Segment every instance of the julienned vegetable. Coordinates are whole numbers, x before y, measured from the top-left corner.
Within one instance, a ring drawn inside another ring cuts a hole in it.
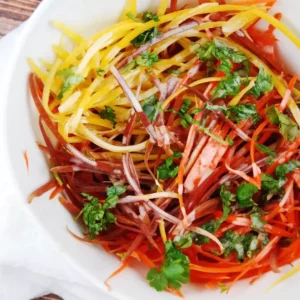
[[[51,198],[61,192],[60,201],[83,227],[83,237],[74,237],[89,243],[101,244],[107,252],[114,253],[122,260],[122,266],[114,275],[123,270],[135,259],[148,267],[147,279],[152,287],[159,291],[166,290],[180,296],[180,289],[183,284],[194,282],[210,287],[219,287],[226,293],[237,280],[250,277],[254,280],[270,270],[278,272],[278,268],[300,258],[300,241],[298,230],[300,223],[300,208],[298,196],[300,185],[299,135],[300,111],[295,101],[299,99],[300,91],[296,88],[297,76],[292,77],[281,68],[280,58],[274,50],[277,41],[273,34],[275,28],[280,29],[300,49],[300,41],[287,28],[268,12],[272,1],[242,1],[243,4],[225,4],[209,1],[194,8],[188,7],[181,10],[176,0],[172,0],[170,8],[166,9],[166,1],[162,1],[157,13],[148,11],[141,14],[134,11],[135,0],[129,0],[120,22],[86,39],[59,22],[53,24],[73,42],[74,50],[68,53],[62,44],[55,46],[56,60],[41,67],[29,60],[32,71],[29,82],[32,96],[40,115],[40,127],[46,144],[40,148],[48,159],[54,178],[30,195],[30,200],[54,188]],[[261,18],[271,23],[266,31],[258,30],[254,24]]]

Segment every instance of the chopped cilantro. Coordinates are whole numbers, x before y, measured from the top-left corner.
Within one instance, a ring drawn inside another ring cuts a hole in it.
[[[221,241],[224,247],[224,256],[227,257],[230,253],[235,252],[239,261],[243,261],[244,260],[246,256],[250,258],[252,257],[254,253],[258,250],[258,239],[256,234],[250,233],[241,236],[237,234],[230,230],[228,230],[221,239]]]
[[[262,94],[260,93],[270,92],[274,87],[274,86],[272,82],[272,76],[266,74],[264,69],[262,68],[261,68],[256,79],[254,87],[248,92],[253,95],[254,95],[255,98],[257,98]]]
[[[142,33],[132,40],[131,43],[135,48],[137,48],[147,43],[148,42],[152,42],[152,40],[162,34],[159,32],[157,27],[154,27]]]
[[[169,286],[177,290],[180,289],[183,283],[188,283],[190,279],[190,273],[189,266],[190,262],[187,256],[177,249],[171,241],[167,241],[165,244],[165,260],[159,270],[155,268],[150,269],[147,275],[147,279],[150,283],[150,286],[154,288],[158,291],[166,290]]]
[[[252,198],[254,194],[258,192],[258,188],[254,185],[249,183],[242,183],[237,189],[237,196],[238,204],[240,208],[248,208],[253,206],[256,205]]]
[[[189,232],[183,236],[179,236],[175,237],[174,242],[175,246],[181,248],[181,249],[185,249],[191,247],[193,243],[193,241],[192,234]]]
[[[228,136],[226,137],[226,141],[230,146],[231,147],[235,146],[234,145],[234,141]]]
[[[87,225],[89,233],[90,239],[94,239],[100,232],[109,228],[109,225],[114,223],[116,219],[114,215],[107,210],[115,207],[119,199],[118,197],[126,191],[126,188],[121,186],[115,186],[107,189],[107,197],[103,205],[99,203],[98,198],[92,196],[86,193],[81,193],[81,195],[91,202],[85,204],[84,207],[78,216],[79,217],[82,213],[84,223]]]
[[[295,122],[283,113],[279,112],[275,106],[272,106],[267,109],[267,116],[272,124],[275,125],[275,124],[279,125],[279,128],[281,133],[285,139],[291,142],[293,142],[297,136],[299,136],[300,133],[299,128],[296,122]]]
[[[106,119],[110,121],[113,125],[113,127],[114,129],[117,123],[115,119],[116,119],[116,114],[114,110],[114,109],[109,106],[105,106],[105,109],[100,111],[99,114],[99,115],[102,119]]]
[[[250,215],[252,224],[251,228],[254,230],[258,231],[260,231],[258,232],[263,231],[264,226],[266,223],[266,222],[261,220],[261,214],[259,213],[255,213]]]
[[[198,57],[200,61],[206,62],[207,69],[207,73],[209,74],[213,73],[213,69],[215,68],[218,70],[223,71],[228,76],[233,67],[232,62],[237,63],[242,63],[248,60],[245,55],[239,52],[237,52],[218,41],[214,40],[215,41],[207,43],[196,50],[195,52]],[[216,61],[220,61],[220,63],[216,68]]]
[[[219,84],[213,89],[212,93],[213,99],[221,98],[225,98],[228,96],[234,96],[238,94],[240,90],[241,86],[241,79],[239,75],[235,72],[236,73],[230,73],[225,79],[221,80]]]
[[[200,226],[200,228],[209,232],[209,233],[213,233],[218,230],[221,224],[221,221],[219,220],[212,220]],[[191,235],[193,239],[193,242],[198,245],[207,244],[211,241],[210,240],[208,237],[192,232]]]
[[[96,71],[97,75],[102,76],[105,71],[106,70],[104,70],[100,68]]]
[[[252,119],[255,125],[260,118],[255,105],[251,104],[243,104],[237,105],[233,107],[229,107],[216,105],[207,104],[206,102],[205,107],[205,108],[212,111],[214,110],[218,110],[222,112],[229,119],[238,123],[242,120]]]
[[[63,98],[65,93],[71,89],[72,85],[75,85],[81,83],[83,80],[84,79],[82,75],[75,75],[75,73],[77,68],[75,67],[74,67],[67,69],[63,69],[57,72],[57,75],[63,77],[64,81],[61,90],[57,96],[58,99],[62,99]]]
[[[164,180],[170,178],[175,178],[177,175],[179,170],[179,166],[176,166],[174,163],[174,158],[181,158],[183,153],[175,152],[174,155],[166,159],[164,163],[157,168],[157,175],[158,179]]]
[[[141,21],[131,12],[130,12],[126,14],[127,17],[132,20],[136,22],[141,23]]]
[[[276,157],[276,153],[275,150],[269,147],[262,144],[256,143],[256,147],[260,152],[268,155],[272,158],[275,158]]]
[[[228,217],[230,211],[230,207],[231,203],[232,202],[236,201],[236,199],[235,195],[231,193],[231,192],[227,190],[225,185],[222,185],[220,191],[220,196],[222,200],[223,208],[223,214],[222,221],[225,221]]]
[[[223,283],[219,282],[218,281],[218,285],[220,288],[220,293],[222,294],[223,293],[227,293],[229,289],[227,285]]]
[[[177,70],[169,70],[168,73],[171,74],[175,75],[179,75],[183,73],[184,73],[184,72]]]
[[[298,160],[292,159],[294,160],[290,160],[288,163],[277,166],[276,170],[275,171],[276,176],[280,178],[285,178],[286,175],[293,172],[297,169],[300,168],[300,161]]]
[[[160,104],[156,96],[154,95],[151,96],[142,101],[141,105],[142,105],[143,110],[147,116],[150,121],[153,122],[156,118],[160,109]]]
[[[152,20],[156,22],[159,22],[160,21],[159,17],[155,14],[151,12],[147,11],[146,10],[143,14],[142,18],[144,22],[148,22],[148,21]]]
[[[267,174],[263,174],[262,177],[262,190],[267,193],[270,194],[276,194],[280,193],[282,187],[285,183],[286,181],[285,179],[283,180],[273,178],[271,175]]]
[[[233,107],[230,108],[230,112],[232,115],[230,118],[230,119],[239,123],[242,120],[246,120],[250,118],[252,119],[254,124],[255,124],[259,121],[260,117],[258,113],[255,105],[251,104],[240,104],[242,105],[237,105]]]
[[[153,53],[151,54],[147,52],[144,52],[143,54],[137,57],[135,61],[138,66],[151,67],[157,62],[159,61],[158,56],[157,54]]]

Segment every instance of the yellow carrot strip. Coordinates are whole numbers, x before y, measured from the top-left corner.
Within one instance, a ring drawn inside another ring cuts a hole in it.
[[[118,152],[122,153],[131,152],[137,152],[145,149],[148,141],[142,142],[142,143],[130,146],[118,146],[110,144],[106,142],[86,127],[84,125],[80,124],[78,128],[79,133],[84,137],[100,147],[101,147],[112,152]]]
[[[47,76],[46,72],[45,72],[39,67],[38,66],[31,58],[28,58],[27,61],[32,71],[40,78],[43,83],[45,83],[47,78]]]
[[[161,0],[157,11],[157,15],[160,16],[165,14],[169,3],[169,0]]]
[[[188,19],[200,14],[205,14],[221,12],[230,11],[243,11],[248,10],[253,8],[253,6],[231,5],[230,4],[220,5],[217,3],[205,3],[194,8],[185,10],[182,10],[180,14],[178,14],[177,18],[176,16],[172,18],[172,21],[168,24],[167,28],[171,28],[182,23]]]
[[[64,49],[60,46],[56,45],[53,45],[52,48],[54,52],[58,57],[59,58],[63,60],[67,58],[69,55],[69,53]]]
[[[269,291],[279,284],[288,279],[297,273],[300,272],[300,265],[298,265],[294,267],[289,271],[274,282],[267,290],[268,291]]]
[[[57,59],[54,63],[52,67],[44,84],[43,94],[42,98],[42,102],[43,106],[46,111],[48,115],[55,119],[60,119],[62,118],[52,113],[49,108],[49,102],[51,87],[55,77],[60,64],[61,64],[61,60],[59,59]]]
[[[161,236],[163,242],[166,243],[167,239],[167,237],[165,229],[164,221],[163,219],[159,221],[159,228]]]
[[[235,96],[228,104],[230,106],[235,106],[239,103],[242,98],[255,84],[255,80],[251,80],[253,81],[250,81],[249,85],[246,87]]]
[[[52,23],[54,27],[55,27],[60,30],[63,34],[67,36],[73,41],[78,44],[80,44],[83,40],[84,42],[84,38],[72,30],[67,26],[64,23],[56,21],[53,21]]]

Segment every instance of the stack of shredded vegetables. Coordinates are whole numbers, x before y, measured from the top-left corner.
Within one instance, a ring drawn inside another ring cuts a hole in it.
[[[267,14],[274,0],[215,1],[199,1],[199,5],[179,7],[176,0],[172,0],[169,8],[167,0],[162,0],[156,13],[150,12],[136,13],[136,1],[130,0],[127,4],[119,22],[86,39],[58,21],[53,24],[74,44],[71,52],[62,43],[52,46],[56,57],[53,62],[42,61],[42,68],[29,59],[32,70],[29,82],[32,95],[40,116],[40,127],[46,144],[39,147],[48,158],[53,179],[32,194],[30,200],[52,189],[51,199],[61,193],[59,200],[76,218],[83,228],[83,237],[74,236],[82,241],[103,246],[105,250],[118,256],[122,262],[121,271],[135,259],[149,267],[147,279],[152,287],[159,291],[166,290],[179,295],[182,284],[195,282],[227,291],[236,280],[248,278],[253,282],[268,271],[280,272],[280,267],[291,263],[300,257],[300,238],[297,231],[300,221],[300,148],[300,111],[297,105],[300,93],[297,87],[297,77],[285,73],[276,49],[275,29],[280,30],[300,49],[300,41],[280,20],[282,14]],[[271,25],[262,31],[255,25],[262,19]]]

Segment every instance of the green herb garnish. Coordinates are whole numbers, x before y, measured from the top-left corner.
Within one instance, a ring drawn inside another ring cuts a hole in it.
[[[117,123],[116,120],[116,114],[114,110],[114,109],[109,106],[105,106],[105,109],[100,111],[99,114],[99,115],[102,119],[106,119],[110,121],[113,125],[113,127],[114,129]]]
[[[182,153],[176,152],[172,156],[166,159],[164,163],[157,168],[157,175],[158,179],[164,180],[170,178],[175,178],[177,175],[179,170],[179,166],[176,166],[174,163],[174,159],[177,158],[177,159],[182,157]]]
[[[253,206],[256,205],[252,198],[254,194],[258,192],[258,188],[254,185],[249,183],[242,183],[237,189],[237,196],[238,204],[240,208],[248,208]]]
[[[159,17],[155,14],[151,12],[147,11],[146,10],[143,14],[142,18],[144,22],[148,22],[148,21],[152,20],[156,22],[159,22],[160,21]]]
[[[165,260],[159,270],[155,268],[150,269],[147,275],[147,279],[150,283],[150,286],[154,288],[158,291],[167,290],[168,286],[173,288],[177,290],[181,288],[182,284],[189,282],[190,278],[190,273],[189,266],[190,262],[187,256],[177,249],[171,241],[167,241],[165,244]]]
[[[260,93],[271,92],[269,91],[273,90],[274,86],[272,82],[272,76],[266,74],[264,69],[262,67],[259,71],[258,75],[255,82],[255,86],[249,91],[249,95],[250,94],[254,95],[255,98],[257,98],[262,94]]]
[[[152,95],[141,102],[141,103],[143,110],[147,116],[150,121],[153,122],[156,118],[161,108],[161,106],[156,96],[154,95]]]
[[[138,66],[151,67],[153,67],[154,64],[159,61],[158,56],[157,54],[153,53],[151,54],[147,52],[144,52],[143,54],[137,57],[135,61]]]
[[[82,75],[75,75],[75,74],[77,67],[71,67],[73,68],[65,69],[61,70],[57,72],[57,75],[63,77],[64,81],[61,90],[57,96],[58,99],[62,99],[63,98],[65,93],[70,90],[72,86],[78,84],[82,82],[84,78],[83,77]]]
[[[293,142],[297,136],[299,136],[300,133],[299,128],[296,122],[295,122],[287,116],[279,111],[277,109],[275,106],[272,106],[267,109],[267,116],[272,124],[275,125],[279,125],[279,128],[281,133],[285,139],[291,142]]]
[[[131,43],[135,48],[137,48],[147,43],[148,42],[152,42],[153,39],[161,35],[161,32],[159,32],[157,27],[154,27],[142,33],[132,40]]]
[[[77,218],[83,214],[83,220],[85,224],[88,228],[90,239],[94,239],[100,232],[109,228],[110,224],[113,224],[116,220],[115,216],[107,210],[114,208],[119,200],[119,196],[126,192],[126,187],[120,186],[114,186],[107,189],[106,194],[107,192],[107,197],[103,205],[99,202],[98,198],[92,196],[86,193],[81,193],[81,195],[91,202],[85,203],[84,207],[80,213]]]

